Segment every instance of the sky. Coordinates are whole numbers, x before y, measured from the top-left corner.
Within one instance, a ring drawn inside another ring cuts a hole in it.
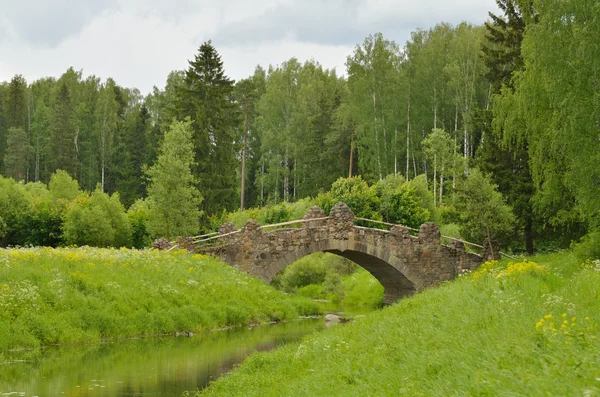
[[[170,70],[185,70],[203,42],[210,40],[222,57],[226,74],[235,81],[250,76],[258,64],[265,67],[280,64],[294,56],[302,62],[313,59],[329,69],[335,68],[338,74],[345,74],[345,60],[368,34],[381,32],[386,39],[395,41],[402,47],[416,28],[428,29],[441,21],[455,25],[463,21],[480,24],[488,19],[488,11],[499,13],[494,0],[189,0],[0,0],[0,82],[9,80],[16,74],[21,74],[30,82],[42,77],[58,77],[70,67],[83,71],[84,76],[95,75],[104,79],[111,77],[121,86],[140,89],[143,94],[150,92],[153,86],[163,88]]]

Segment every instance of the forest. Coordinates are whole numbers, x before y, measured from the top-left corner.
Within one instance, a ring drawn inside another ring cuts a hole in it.
[[[93,224],[107,237],[94,245],[147,245],[138,232],[153,237],[192,234],[211,229],[233,211],[332,196],[334,182],[352,189],[352,182],[378,190],[380,220],[392,197],[381,193],[386,181],[395,180],[418,198],[420,185],[429,192],[429,220],[473,224],[473,196],[493,204],[491,223],[500,226],[493,237],[513,252],[528,252],[567,248],[575,241],[588,257],[600,257],[600,169],[597,165],[600,158],[600,46],[600,7],[592,0],[497,0],[500,12],[481,25],[440,23],[428,29],[417,29],[403,46],[380,33],[369,35],[348,54],[345,71],[327,70],[315,59],[303,63],[294,58],[267,67],[257,66],[253,75],[239,81],[231,80],[214,44],[207,40],[189,60],[189,68],[170,72],[165,85],[144,96],[138,89],[123,87],[111,78],[103,80],[71,67],[59,78],[49,77],[29,82],[20,74],[0,86],[0,245],[50,245],[90,243],[76,225]],[[118,240],[129,232],[129,241]]]

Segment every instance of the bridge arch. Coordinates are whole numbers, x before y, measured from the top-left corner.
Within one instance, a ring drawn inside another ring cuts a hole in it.
[[[388,253],[380,247],[366,243],[358,245],[350,244],[342,248],[336,241],[327,240],[320,243],[303,247],[273,259],[264,280],[270,282],[280,272],[296,261],[306,256],[320,252],[330,253],[350,260],[369,272],[384,288],[384,303],[389,304],[403,297],[414,294],[417,290],[416,283],[419,274],[413,274],[410,268],[403,263],[402,259]]]
[[[265,233],[257,222],[249,220],[239,232],[232,231],[233,225],[221,226],[220,246],[208,248],[198,248],[202,252],[210,254],[250,274],[269,282],[282,270],[297,260],[316,252],[329,252],[351,260],[371,273],[384,286],[384,303],[388,304],[398,299],[455,277],[464,269],[475,269],[482,261],[480,256],[466,252],[463,244],[456,241],[449,245],[440,244],[440,231],[434,223],[422,224],[418,237],[412,236],[406,228],[394,225],[391,231],[354,226],[354,215],[345,203],[338,203],[327,217],[321,208],[313,207],[304,217],[302,228],[278,229]]]

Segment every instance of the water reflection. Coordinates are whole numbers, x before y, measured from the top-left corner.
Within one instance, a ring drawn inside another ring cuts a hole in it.
[[[189,337],[132,340],[111,342],[95,346],[48,348],[43,351],[41,359],[34,363],[13,363],[0,365],[0,396],[55,396],[92,397],[115,396],[121,397],[180,396],[183,391],[202,388],[222,374],[229,371],[253,351],[268,350],[298,339],[307,334],[325,327],[322,318],[275,325],[205,333]]]

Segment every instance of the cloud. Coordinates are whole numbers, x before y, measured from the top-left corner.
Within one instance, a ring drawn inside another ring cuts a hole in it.
[[[257,0],[0,0],[0,63],[0,82],[9,80],[15,74],[23,74],[29,82],[47,76],[59,77],[70,66],[102,78],[113,77],[120,85],[139,88],[145,94],[155,85],[162,87],[170,70],[185,69],[203,42],[210,39],[223,57],[226,74],[236,80],[251,75],[256,65],[279,64],[294,56],[303,62],[312,58],[327,68],[336,68],[339,74],[345,73],[344,63],[354,46],[362,42],[367,35],[378,32],[402,46],[417,27],[428,28],[442,21],[456,24],[464,20],[479,24],[486,19],[488,10],[495,7],[494,0],[456,0],[452,2],[437,0]]]
[[[78,35],[93,19],[115,5],[115,0],[56,0],[51,2],[46,0],[39,0],[35,1],[12,1],[3,7],[0,19],[0,25],[7,27],[14,39],[20,40],[34,47],[55,47],[68,38]]]
[[[429,28],[440,22],[448,22],[457,24],[465,20],[480,24],[485,20],[490,6],[489,2],[462,0],[450,2],[435,0],[421,0],[416,3],[412,0],[332,0],[328,1],[306,0],[307,1],[281,2],[260,14],[229,23],[221,27],[214,39],[216,43],[232,46],[247,45],[276,41],[286,38],[303,42],[331,45],[352,45],[362,42],[367,35],[382,32],[386,37],[403,44],[410,32],[418,28]]]

